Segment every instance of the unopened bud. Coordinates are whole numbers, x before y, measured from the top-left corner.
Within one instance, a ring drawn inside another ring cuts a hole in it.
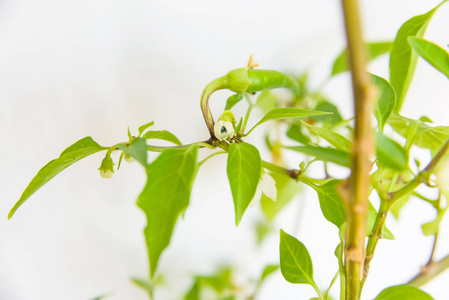
[[[114,169],[113,168],[114,164],[112,160],[109,156],[106,156],[102,161],[101,165],[98,170],[100,171],[100,175],[104,178],[110,178],[112,177],[114,173]]]

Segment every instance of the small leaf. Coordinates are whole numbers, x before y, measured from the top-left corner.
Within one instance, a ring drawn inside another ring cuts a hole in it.
[[[377,212],[371,202],[369,202],[368,207],[368,211],[366,230],[367,236],[371,235],[372,230],[374,226],[377,215]],[[394,236],[388,228],[384,224],[382,231],[382,238],[392,240],[396,239],[395,238]]]
[[[277,108],[278,107],[276,95],[271,91],[269,90],[263,90],[259,95],[256,101],[255,106],[259,108],[266,113],[271,111]]]
[[[373,60],[378,57],[391,51],[393,42],[375,42],[366,44],[368,52],[368,59],[369,61]],[[347,60],[347,49],[345,48],[340,54],[335,61],[332,70],[331,77],[338,74],[349,70],[349,66]]]
[[[332,180],[320,186],[316,185],[312,186],[317,193],[319,199],[321,210],[325,218],[332,223],[339,227],[345,222],[345,212],[343,204],[343,200],[338,192],[337,187],[343,180]]]
[[[145,133],[144,138],[148,140],[149,139],[156,139],[165,140],[173,143],[177,145],[182,145],[182,144],[177,137],[168,131],[164,130],[160,130],[162,131],[149,131]]]
[[[274,179],[276,183],[277,193],[277,197],[276,201],[274,201],[263,194],[261,200],[261,207],[264,214],[269,221],[273,220],[278,213],[293,199],[296,194],[300,189],[300,185],[296,181],[289,177],[278,173],[270,173],[270,176]]]
[[[295,118],[312,116],[330,114],[329,112],[318,111],[312,110],[307,110],[296,108],[277,108],[267,113],[248,133],[248,134],[255,128],[261,124],[268,121],[273,120],[288,118]]]
[[[261,158],[257,148],[247,143],[232,143],[229,148],[227,164],[227,173],[233,197],[236,217],[236,225],[238,225],[246,209],[254,196],[261,177]]]
[[[154,121],[152,121],[143,125],[138,128],[139,134],[139,138],[143,132],[148,128],[154,125]],[[129,130],[128,131],[129,133]]]
[[[156,160],[147,167],[147,183],[137,200],[137,205],[145,212],[147,219],[147,225],[144,231],[150,264],[150,275],[152,279],[153,277],[161,254],[168,245],[176,222],[180,214],[185,211],[189,203],[191,189],[197,172],[197,154],[198,146],[194,145],[185,148],[164,150]]]
[[[352,144],[348,139],[341,135],[329,129],[308,124],[304,122],[303,123],[309,130],[325,140],[337,149],[350,152],[349,151],[351,150]]]
[[[438,209],[436,218],[432,221],[429,222],[422,225],[422,228],[423,234],[427,236],[436,235],[439,229],[441,221],[443,220],[444,215],[446,211],[446,209]]]
[[[397,100],[395,110],[395,112],[399,112],[401,108],[415,70],[418,56],[413,52],[408,40],[409,36],[423,37],[429,23],[436,10],[446,1],[443,1],[436,7],[425,14],[415,16],[404,23],[399,30],[394,41],[390,55],[390,82],[397,94]]]
[[[332,148],[327,148],[316,146],[283,146],[283,148],[295,151],[309,155],[313,157],[317,160],[325,161],[326,162],[330,162],[346,167],[350,167],[350,153],[346,151],[341,150]]]
[[[243,99],[243,94],[239,93],[232,95],[227,100],[224,111],[229,110],[233,107],[239,102]]]
[[[267,277],[278,270],[281,267],[278,265],[267,265],[264,269],[262,273],[260,281],[262,281],[266,279],[266,277]]]
[[[409,43],[418,54],[420,56],[424,59],[434,67],[449,78],[449,53],[445,50],[437,45],[428,41],[424,39],[417,38],[410,36],[408,39]]]
[[[375,108],[375,115],[378,121],[378,125],[381,131],[382,131],[389,118],[395,107],[396,103],[396,94],[393,88],[388,81],[381,77],[371,74],[374,86],[377,87],[378,95]]]
[[[408,157],[405,149],[396,142],[390,139],[384,135],[382,133],[378,132],[376,140],[376,152],[377,158],[380,164],[392,169],[400,171],[407,170],[408,168]]]
[[[146,140],[143,138],[135,138],[128,147],[122,144],[117,144],[117,148],[121,150],[125,153],[139,162],[142,166],[147,167],[148,163],[147,159],[147,147]]]
[[[8,214],[8,219],[10,219],[17,209],[32,195],[55,176],[74,163],[88,156],[103,150],[107,150],[107,147],[103,147],[98,144],[90,137],[85,137],[64,150],[58,158],[51,161],[41,169],[39,171],[31,181],[22,194],[20,198]]]
[[[397,299],[404,300],[435,300],[430,295],[423,291],[415,287],[408,285],[398,285],[396,286],[388,287],[381,292],[374,300],[399,300]]]
[[[313,265],[309,254],[305,246],[298,240],[292,236],[286,233],[281,228],[280,233],[280,264],[281,272],[285,279],[291,283],[304,283],[312,285],[315,285],[313,278]]]

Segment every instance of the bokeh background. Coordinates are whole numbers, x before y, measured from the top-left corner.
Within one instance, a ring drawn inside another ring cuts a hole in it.
[[[146,299],[146,295],[129,281],[130,277],[147,277],[147,258],[142,230],[145,225],[144,215],[134,204],[143,186],[146,174],[138,164],[126,164],[109,180],[102,179],[97,172],[103,154],[86,158],[59,175],[37,193],[7,222],[6,215],[37,171],[74,141],[89,135],[102,145],[107,146],[126,140],[127,125],[135,133],[138,126],[152,120],[156,122],[153,128],[171,130],[185,143],[206,139],[208,134],[199,106],[199,94],[208,82],[234,68],[245,66],[249,55],[253,53],[262,67],[297,74],[309,70],[312,86],[318,86],[330,73],[332,62],[345,45],[341,12],[339,1],[328,0],[306,1],[279,1],[136,0],[128,1],[106,0],[1,0],[0,5],[0,127],[2,140],[0,175],[1,188],[0,215],[0,300],[89,299],[108,293],[111,300]],[[276,263],[278,259],[278,233],[271,235],[260,249],[255,246],[254,223],[260,219],[260,207],[249,209],[239,227],[235,228],[232,199],[226,176],[226,157],[215,157],[200,170],[192,192],[191,203],[183,219],[178,222],[170,246],[161,259],[159,269],[165,276],[165,286],[156,291],[156,299],[178,299],[190,287],[192,274],[209,274],[225,263],[236,266],[240,279],[256,278],[266,263]],[[396,241],[380,241],[363,297],[371,300],[384,287],[405,282],[419,271],[419,267],[427,261],[433,239],[422,236],[420,226],[434,217],[432,209],[418,201],[412,201],[404,210],[400,224],[391,218],[387,224],[396,236]],[[305,187],[303,195],[295,199],[278,217],[275,224],[300,239],[308,248],[313,260],[315,279],[320,287],[326,288],[338,267],[333,252],[338,242],[336,229],[321,216],[316,195]],[[361,0],[365,38],[371,41],[392,40],[403,22],[434,7],[439,1],[399,0]],[[447,117],[449,85],[446,78],[421,60],[403,110],[403,116],[416,118],[426,114],[439,125],[449,125]],[[308,299],[315,294],[309,286],[288,284],[279,273],[270,278],[263,287],[259,299]],[[345,118],[352,115],[349,74],[343,74],[326,84],[326,95],[340,107]],[[449,43],[449,4],[437,12],[428,29],[426,38],[444,47]],[[445,299],[448,293],[449,271],[423,288],[437,299]],[[449,253],[448,218],[443,223],[436,259]],[[388,60],[385,56],[369,66],[371,71],[381,76],[388,76]],[[214,114],[219,116],[229,92],[215,94],[212,104]],[[250,140],[263,148],[261,127]],[[291,163],[296,166],[300,158],[291,156]],[[429,158],[422,152],[423,161]],[[261,152],[267,158],[267,150]]]

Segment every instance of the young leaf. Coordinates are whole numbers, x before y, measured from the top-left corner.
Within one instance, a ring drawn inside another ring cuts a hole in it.
[[[145,212],[147,219],[147,225],[144,231],[150,265],[150,275],[153,279],[160,255],[168,245],[177,219],[180,214],[185,211],[189,203],[191,189],[197,172],[197,152],[198,146],[193,145],[185,148],[167,150],[161,153],[159,157],[150,164],[147,168],[147,183],[137,200],[137,205]]]
[[[268,121],[273,120],[288,118],[295,118],[312,116],[330,114],[329,112],[318,111],[314,110],[307,110],[296,108],[278,108],[269,112],[255,125],[250,130],[247,134],[248,134],[255,128],[261,124]]]
[[[373,60],[378,57],[391,51],[393,42],[374,42],[372,43],[367,43],[366,46],[367,46],[368,58],[369,61]],[[335,61],[332,70],[331,77],[338,74],[349,70],[348,65],[347,59],[348,53],[346,47],[340,54]]]
[[[343,200],[338,192],[337,187],[343,180],[332,180],[320,186],[316,185],[311,185],[317,193],[319,200],[321,209],[324,216],[327,220],[339,227],[345,222],[345,213],[343,204]]]
[[[315,159],[334,163],[345,167],[349,167],[350,163],[350,153],[346,151],[341,150],[332,148],[327,148],[316,146],[284,146],[283,148],[299,152],[315,157]]]
[[[281,267],[278,265],[267,265],[264,269],[262,273],[260,281],[262,281],[266,279],[266,277],[267,277],[278,270]]]
[[[436,218],[434,220],[429,222],[422,225],[422,228],[423,234],[427,236],[436,235],[440,226],[441,221],[442,221],[447,208],[445,209],[438,209]]]
[[[146,291],[150,298],[151,299],[153,294],[154,288],[154,286],[150,281],[142,279],[136,278],[131,278],[131,282],[132,282],[139,287],[145,291]]]
[[[141,134],[148,128],[154,125],[154,121],[152,121],[143,125],[138,128],[139,134],[139,138]],[[129,130],[128,131],[129,133]]]
[[[390,139],[381,133],[379,131],[376,138],[376,152],[377,158],[380,164],[392,169],[400,171],[408,170],[408,156],[404,148],[402,147],[396,142]]]
[[[277,198],[275,202],[263,194],[261,200],[261,207],[264,214],[269,221],[273,220],[278,213],[289,203],[300,189],[301,186],[294,180],[287,176],[276,173],[270,173],[270,176],[274,179],[276,183],[277,193]]]
[[[408,285],[399,285],[395,286],[392,286],[385,289],[373,300],[399,300],[397,299],[404,300],[435,300],[430,295],[423,291],[415,287]]]
[[[149,131],[145,133],[144,138],[147,139],[156,139],[165,140],[173,143],[177,145],[182,145],[182,144],[177,137],[168,131],[164,130],[160,130],[162,131]]]
[[[377,119],[380,131],[382,131],[389,118],[395,107],[396,103],[396,94],[393,88],[388,81],[381,77],[371,74],[374,86],[377,88],[378,93],[378,97],[376,102],[375,111],[375,115]]]
[[[232,95],[227,100],[224,111],[229,110],[233,107],[239,102],[243,99],[243,94],[239,93]]]
[[[445,50],[437,45],[428,41],[424,39],[417,38],[410,36],[408,39],[409,43],[418,54],[434,67],[449,78],[449,53]]]
[[[254,196],[261,177],[261,158],[257,148],[247,143],[232,143],[229,148],[227,164],[227,173],[233,197],[236,217],[236,225],[238,225],[246,209]]]
[[[312,285],[316,285],[313,279],[313,265],[309,254],[305,246],[298,240],[292,236],[286,233],[281,228],[280,233],[280,264],[281,272],[287,282],[294,283],[304,283]]]
[[[74,163],[88,156],[103,150],[107,150],[109,148],[101,146],[88,136],[76,142],[63,151],[59,157],[51,161],[41,169],[39,171],[31,181],[19,199],[11,210],[8,215],[8,219],[10,219],[17,209],[32,195],[39,189],[54,177],[62,171]]]
[[[128,147],[122,144],[117,144],[117,148],[121,150],[125,153],[139,162],[142,166],[147,167],[148,163],[147,159],[147,147],[146,140],[143,138],[135,138]]]
[[[255,106],[261,109],[262,111],[267,112],[271,111],[277,108],[278,104],[277,103],[277,98],[275,94],[272,91],[268,90],[263,90],[259,95],[256,101]]]
[[[397,95],[397,100],[395,110],[395,112],[399,112],[402,106],[406,94],[412,79],[415,70],[418,56],[413,51],[407,39],[410,36],[423,37],[429,23],[436,10],[446,1],[443,1],[437,6],[425,14],[416,16],[408,20],[402,25],[397,34],[393,44],[390,56],[390,81]]]
[[[348,139],[341,135],[329,129],[308,124],[304,122],[303,123],[309,130],[325,140],[331,144],[331,145],[340,150],[347,151],[351,151],[352,142],[348,140]]]

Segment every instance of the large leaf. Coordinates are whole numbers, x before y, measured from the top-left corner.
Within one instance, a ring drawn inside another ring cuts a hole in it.
[[[268,220],[273,220],[278,213],[289,203],[300,189],[300,185],[294,180],[288,176],[277,173],[270,173],[270,176],[274,179],[276,183],[277,195],[276,201],[274,201],[268,197],[262,194],[261,201],[261,207],[264,214]]]
[[[316,158],[315,159],[334,163],[342,166],[349,167],[350,165],[350,152],[332,148],[327,148],[316,146],[284,146],[283,148],[295,151],[309,155]]]
[[[418,56],[413,52],[408,40],[409,36],[423,37],[425,32],[432,17],[436,11],[445,1],[443,1],[436,7],[425,14],[416,16],[410,19],[403,24],[399,30],[394,41],[390,56],[390,81],[396,92],[397,96],[397,101],[395,109],[395,112],[399,112],[401,108],[415,70]]]
[[[342,181],[340,180],[332,180],[320,186],[316,185],[311,185],[317,193],[319,199],[321,210],[325,218],[332,223],[339,227],[345,222],[345,212],[343,204],[343,200],[338,192],[337,187]]]
[[[145,133],[144,138],[147,139],[156,139],[165,140],[173,143],[177,145],[182,145],[182,144],[176,136],[170,132],[165,130],[160,130],[162,131],[149,131]]]
[[[449,78],[449,53],[445,50],[437,45],[424,39],[417,38],[413,37],[409,37],[408,40],[410,44],[417,53],[429,63],[438,70]]]
[[[431,296],[425,292],[415,287],[408,285],[398,285],[396,286],[388,287],[381,292],[374,300],[399,300],[397,299],[404,300],[434,300]]]
[[[147,167],[148,163],[147,159],[147,147],[146,140],[143,138],[135,138],[128,147],[122,144],[118,144],[117,147],[128,155],[136,160],[140,163],[145,167]]]
[[[227,173],[233,197],[236,220],[236,225],[238,225],[246,209],[254,196],[261,177],[261,158],[257,148],[247,143],[232,143],[229,148],[227,164]]]
[[[295,118],[313,116],[321,115],[330,114],[329,112],[318,111],[314,110],[308,110],[297,108],[278,108],[273,110],[272,110],[265,115],[257,124],[253,126],[248,133],[248,134],[255,128],[261,124],[268,121],[280,119],[291,118]]]
[[[107,150],[109,148],[101,146],[90,137],[85,137],[64,150],[58,158],[51,161],[40,170],[31,181],[9,213],[7,218],[11,218],[17,209],[32,195],[39,189],[54,177],[62,171],[74,163],[88,156],[103,150]]]
[[[198,146],[193,145],[185,148],[175,149],[170,149],[165,151],[147,167],[147,182],[142,192],[137,199],[137,205],[145,212],[147,219],[147,225],[144,231],[150,265],[150,276],[152,278],[156,270],[159,258],[164,249],[168,246],[174,227],[179,215],[188,207],[191,189],[197,172],[197,152]]]
[[[378,57],[389,52],[390,52],[393,43],[388,41],[389,42],[374,42],[366,44],[368,53],[368,57],[369,61],[373,60]],[[338,74],[349,70],[347,55],[348,56],[346,47],[340,54],[335,61],[333,65],[331,76],[337,75]]]
[[[374,86],[377,88],[378,95],[377,93],[377,100],[375,103],[375,115],[377,119],[380,131],[382,131],[389,118],[395,107],[396,103],[396,94],[393,88],[388,81],[381,77],[371,74]]]
[[[379,131],[376,138],[376,152],[377,158],[380,164],[386,167],[399,171],[403,171],[408,169],[408,156],[404,148],[394,141],[390,139],[384,135]]]
[[[281,228],[280,233],[280,266],[282,274],[287,281],[291,283],[304,283],[312,285],[315,285],[313,278],[313,265],[309,254],[305,246],[298,240],[292,236],[286,233]]]
[[[325,140],[337,149],[345,151],[351,151],[351,149],[352,143],[345,137],[329,129],[322,127],[311,125],[304,122],[303,123],[309,130]]]

